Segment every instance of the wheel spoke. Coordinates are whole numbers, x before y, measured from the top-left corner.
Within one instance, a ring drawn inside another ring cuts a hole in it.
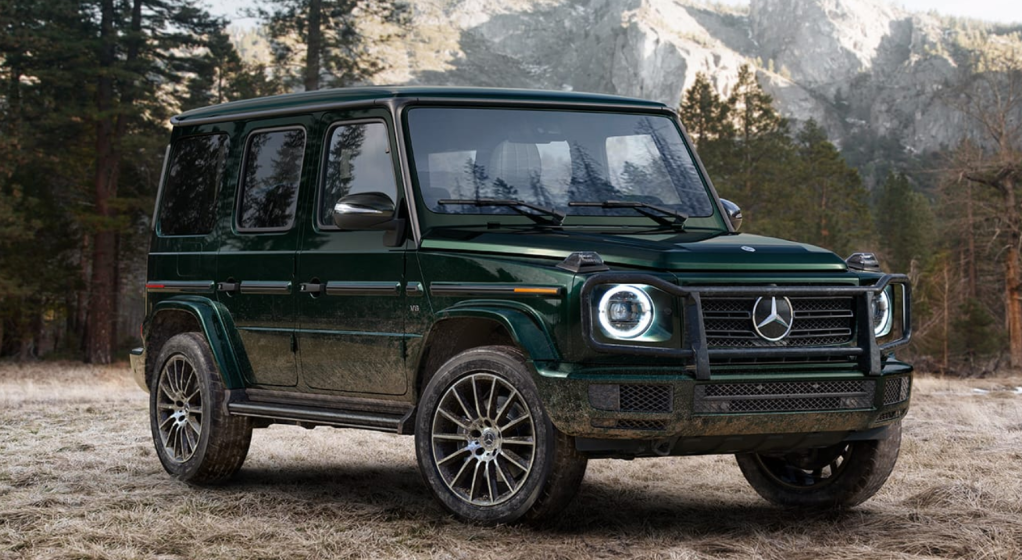
[[[483,466],[485,481],[488,491],[491,503],[496,502],[494,484],[491,478],[490,473],[490,463],[486,461]]]
[[[515,486],[514,478],[510,474],[506,473],[503,467],[499,463],[499,461],[502,457],[502,455],[497,455],[494,459],[494,467],[497,473],[507,487],[513,489]]]
[[[470,489],[469,494],[469,499],[473,500],[478,479],[479,469],[481,462],[477,461],[472,475],[472,480]]]
[[[459,393],[455,388],[451,391],[453,395],[465,413],[466,418],[472,419],[473,417],[471,413],[468,408],[463,401]]]
[[[483,416],[480,408],[479,397],[476,382],[476,378],[474,375],[471,379],[471,385],[473,397],[475,408],[477,414],[477,418],[483,418]]]
[[[495,375],[491,381],[491,388],[486,408],[487,417],[495,421],[495,419],[490,416],[493,411],[493,403],[495,395],[497,392],[497,379]]]
[[[468,447],[463,447],[448,455],[441,460],[437,462],[437,466],[441,466],[451,461],[469,451]]]
[[[523,459],[515,453],[505,449],[502,449],[501,452],[504,457],[512,464],[519,468],[519,469],[527,473],[528,468]]]
[[[498,423],[518,395],[518,392],[512,388],[512,392],[511,394],[498,411],[496,415],[494,416],[493,421]]]
[[[535,446],[535,442],[533,441],[531,437],[505,437],[501,439],[503,445],[511,444],[516,445],[520,445]]]
[[[194,434],[197,439],[201,434],[201,424],[192,417],[188,417],[187,424]]]
[[[435,440],[454,441],[463,442],[467,441],[467,436],[460,434],[433,434],[432,437]]]
[[[453,485],[457,483],[457,482],[462,476],[467,469],[473,462],[469,460],[464,462],[464,463],[455,476],[451,479],[450,483]]]
[[[450,421],[454,423],[459,427],[467,431],[471,429],[459,419],[455,417],[447,411],[442,409],[438,409],[439,413]]]
[[[503,426],[499,427],[502,432],[507,430],[516,425],[526,420],[530,419],[530,417],[527,413],[514,419],[509,422]]]

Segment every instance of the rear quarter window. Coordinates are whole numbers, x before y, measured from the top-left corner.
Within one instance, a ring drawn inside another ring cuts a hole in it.
[[[162,236],[204,235],[210,233],[214,228],[216,200],[229,146],[229,140],[226,134],[213,134],[179,139],[173,146],[161,199],[158,220],[158,231]]]

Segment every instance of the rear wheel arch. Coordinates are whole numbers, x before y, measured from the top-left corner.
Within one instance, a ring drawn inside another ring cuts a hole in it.
[[[231,389],[243,387],[239,358],[236,354],[236,344],[232,342],[230,328],[234,327],[229,318],[224,318],[216,303],[204,298],[189,298],[180,300],[166,300],[157,304],[146,326],[145,346],[147,358],[145,369],[145,379],[147,386],[151,387],[156,372],[161,364],[156,363],[161,350],[168,340],[178,334],[189,332],[194,332],[203,337],[212,352],[215,365],[226,388]]]

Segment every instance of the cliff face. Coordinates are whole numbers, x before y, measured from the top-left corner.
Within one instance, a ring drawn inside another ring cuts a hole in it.
[[[824,126],[839,145],[866,136],[893,138],[911,152],[921,152],[956,144],[962,136],[962,118],[938,98],[944,84],[954,79],[962,47],[962,24],[930,15],[906,13],[880,0],[753,0],[747,13],[678,0],[412,0],[413,28],[406,40],[386,48],[391,69],[377,78],[376,82],[545,88],[612,93],[654,99],[676,106],[698,71],[706,72],[721,93],[727,94],[742,63],[753,62],[765,88],[774,95],[783,114],[797,120],[814,118]]]

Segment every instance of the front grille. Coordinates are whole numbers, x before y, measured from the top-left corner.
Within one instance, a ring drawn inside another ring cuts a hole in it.
[[[620,388],[620,412],[637,412],[666,413],[672,411],[672,395],[671,388],[665,385],[622,384]]]
[[[852,340],[855,323],[853,297],[790,297],[795,319],[791,331],[785,339],[772,343],[757,336],[753,328],[752,313],[757,297],[739,297],[719,298],[707,297],[702,299],[702,304],[708,348],[799,347],[830,346],[848,343]]]
[[[764,412],[780,412],[846,410],[872,408],[876,382],[869,380],[847,380],[843,381],[768,382],[762,383],[731,383],[698,385],[695,389],[694,410],[695,414],[734,414]]]
[[[908,399],[910,391],[910,379],[907,377],[899,377],[901,378],[887,379],[885,382],[884,396],[883,405],[888,405],[902,402]]]
[[[661,420],[618,420],[616,427],[618,429],[641,430],[666,430],[666,422]]]

